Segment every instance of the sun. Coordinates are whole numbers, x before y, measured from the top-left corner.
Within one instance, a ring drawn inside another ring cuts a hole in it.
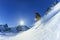
[[[26,25],[25,24],[24,20],[20,20],[20,25],[22,26]]]

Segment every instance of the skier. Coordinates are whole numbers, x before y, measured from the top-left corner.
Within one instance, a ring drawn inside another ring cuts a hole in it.
[[[41,17],[39,13],[37,11],[36,14],[36,19],[35,17],[36,21],[36,22],[40,20]]]

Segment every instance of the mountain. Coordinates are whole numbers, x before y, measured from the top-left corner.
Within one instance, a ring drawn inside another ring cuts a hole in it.
[[[29,29],[29,27],[25,26],[20,26],[20,25],[16,27],[16,30],[19,31],[25,31]]]
[[[23,32],[31,28],[28,27],[26,26],[19,26],[21,25],[14,27],[8,27],[8,25],[7,24],[3,25],[0,25],[0,35],[6,35],[13,34],[11,35]]]
[[[10,29],[7,24],[3,25],[0,25],[0,32],[6,32],[10,30]]]

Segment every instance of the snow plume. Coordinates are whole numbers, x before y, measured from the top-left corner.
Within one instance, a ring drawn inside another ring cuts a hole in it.
[[[34,26],[30,29],[24,32],[12,37],[6,37],[2,36],[2,38],[0,35],[0,40],[60,40],[60,1],[48,14],[41,18],[41,20],[40,20],[34,24]]]

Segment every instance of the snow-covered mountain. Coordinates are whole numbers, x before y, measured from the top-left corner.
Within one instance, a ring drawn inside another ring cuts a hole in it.
[[[6,36],[10,35],[8,36],[12,35],[16,34],[15,35],[20,32],[20,33],[25,31],[29,29],[29,27],[25,26],[19,26],[21,25],[14,27],[8,27],[8,25],[6,24],[4,25],[0,25],[0,35],[6,35]]]

